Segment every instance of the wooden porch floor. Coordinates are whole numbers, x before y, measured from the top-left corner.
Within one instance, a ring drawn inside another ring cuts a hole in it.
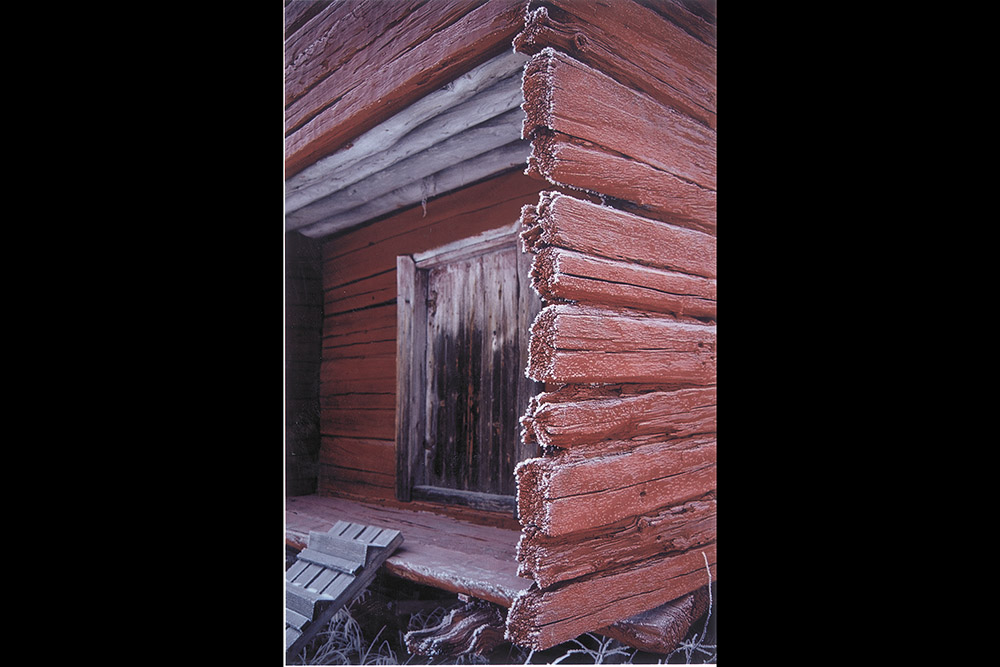
[[[509,607],[517,594],[531,585],[531,580],[517,577],[516,547],[520,532],[516,530],[485,526],[429,512],[378,506],[341,498],[312,495],[286,498],[285,515],[285,542],[296,549],[304,548],[310,531],[326,531],[339,520],[401,530],[404,542],[384,564],[388,571],[399,577],[452,592],[465,594]]]

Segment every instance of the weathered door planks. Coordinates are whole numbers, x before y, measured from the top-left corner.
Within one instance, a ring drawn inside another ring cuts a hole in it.
[[[521,440],[517,419],[527,407],[529,398],[537,389],[534,382],[524,376],[522,363],[527,354],[525,331],[541,304],[520,272],[525,266],[514,225],[432,251],[398,259],[399,308],[406,311],[399,328],[400,388],[408,394],[396,397],[400,409],[417,410],[412,416],[397,413],[397,438],[411,449],[400,454],[399,475],[409,474],[409,482],[398,479],[401,500],[416,489],[440,499],[443,490],[453,489],[455,501],[478,500],[484,505],[514,506],[501,500],[516,493],[513,471],[517,462],[534,450]],[[422,457],[412,452],[414,445],[421,449]]]

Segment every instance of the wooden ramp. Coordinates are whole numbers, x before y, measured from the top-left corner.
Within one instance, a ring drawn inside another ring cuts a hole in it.
[[[286,655],[293,656],[321,629],[328,623],[335,613],[362,592],[372,581],[378,569],[403,541],[401,531],[339,520],[326,532],[310,531],[306,548],[299,553],[296,561],[286,572]]]
[[[521,533],[518,529],[486,526],[425,511],[383,506],[339,498],[312,495],[286,498],[285,527],[285,543],[295,549],[305,548],[309,535],[314,531],[325,532],[338,520],[402,530],[407,541],[385,561],[385,569],[393,575],[418,583],[496,603],[508,608],[518,594],[530,587],[532,580],[517,576],[516,546]],[[409,504],[414,508],[427,506],[418,502]],[[514,527],[517,523],[513,518],[505,517]]]

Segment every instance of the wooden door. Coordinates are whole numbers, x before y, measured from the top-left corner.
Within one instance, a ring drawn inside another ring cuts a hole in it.
[[[522,459],[535,455],[536,446],[521,443],[519,417],[525,413],[530,396],[538,392],[538,385],[524,375],[530,326],[542,304],[530,286],[526,263],[516,233],[508,228],[414,257],[412,270],[402,269],[398,280],[412,282],[413,299],[408,305],[413,330],[400,354],[412,357],[400,360],[401,366],[410,366],[411,392],[419,395],[404,401],[405,408],[418,414],[402,415],[406,433],[399,432],[411,464],[397,470],[408,477],[411,496],[444,502],[468,504],[486,509],[513,511],[516,490],[514,467]],[[407,393],[404,381],[399,389]]]

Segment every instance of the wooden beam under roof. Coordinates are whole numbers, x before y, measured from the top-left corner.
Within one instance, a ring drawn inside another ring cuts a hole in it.
[[[523,99],[521,91],[521,75],[528,56],[517,53],[505,53],[477,67],[410,105],[354,140],[347,146],[319,160],[302,171],[288,178],[286,184],[286,210],[292,212],[468,128],[520,105]]]
[[[522,67],[527,58],[522,54],[506,53],[491,60],[413,104],[366,133],[345,148],[330,155],[289,179],[286,185],[286,228],[311,237],[325,236],[398,209],[527,163],[530,143],[520,138],[523,119],[521,84]]]

